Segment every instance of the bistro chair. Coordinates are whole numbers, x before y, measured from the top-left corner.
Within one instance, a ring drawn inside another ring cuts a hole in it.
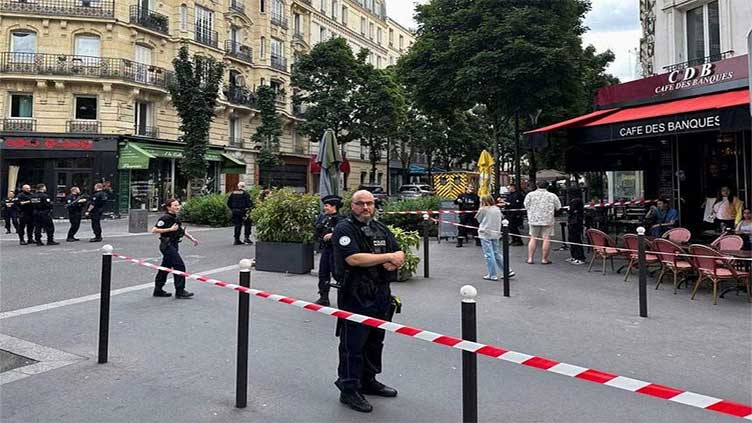
[[[699,275],[693,291],[691,299],[693,300],[700,285],[705,279],[711,281],[713,290],[713,304],[717,306],[718,290],[718,285],[724,281],[730,280],[736,282],[743,281],[747,289],[748,302],[752,303],[752,290],[748,279],[750,273],[738,271],[731,266],[718,251],[706,246],[694,244],[689,247],[690,253],[698,271]]]
[[[629,260],[624,280],[626,282],[632,270],[638,267],[639,260],[639,256],[637,252],[639,245],[638,235],[633,234],[626,234],[622,236],[626,249],[631,251],[624,251],[625,257]],[[659,257],[651,252],[653,248],[650,243],[646,242],[645,257],[646,266],[650,266],[652,264],[660,264]]]
[[[621,254],[620,250],[616,248],[616,243],[614,239],[607,234],[597,229],[589,228],[591,229],[586,230],[586,236],[593,249],[593,255],[588,270],[590,272],[596,257],[601,257],[603,261],[602,266],[602,273],[606,275],[606,264],[607,258],[611,260],[612,271],[614,268],[613,257],[622,255]]]
[[[723,233],[714,240],[709,246],[715,249],[718,249],[718,245],[723,238],[729,235],[725,234],[727,233]]]
[[[662,265],[661,271],[658,277],[655,289],[657,290],[662,282],[664,276],[670,272],[673,276],[674,295],[676,294],[679,283],[679,276],[685,276],[694,270],[694,266],[692,262],[685,257],[680,255],[684,253],[681,246],[665,239],[659,238],[653,241],[653,252],[659,259]]]
[[[683,244],[688,243],[691,237],[691,233],[688,229],[684,228],[674,228],[669,230],[663,234],[662,238],[667,239],[675,243],[679,244]]]
[[[741,250],[744,245],[744,241],[743,238],[737,235],[727,235],[721,237],[715,247],[719,251],[737,251]]]

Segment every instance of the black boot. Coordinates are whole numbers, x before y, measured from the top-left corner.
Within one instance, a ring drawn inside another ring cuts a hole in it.
[[[463,247],[463,238],[459,237],[457,237],[457,242],[456,247],[459,248]]]
[[[395,389],[385,385],[374,379],[370,381],[364,381],[363,386],[360,392],[366,395],[372,395],[384,397],[396,397],[399,392]]]
[[[21,239],[20,241],[20,245],[27,245],[27,242],[25,240]]]
[[[36,240],[38,241],[35,241],[35,244],[38,246],[44,246],[44,242],[40,240]]]
[[[327,307],[331,306],[329,298],[328,293],[328,292],[326,293],[319,293],[319,298],[315,303],[315,304]]]
[[[50,238],[47,242],[47,245],[59,245],[59,242],[57,242],[51,239]]]
[[[253,243],[253,241],[249,238],[245,238],[245,240],[243,241],[245,244],[252,245]]]
[[[342,391],[340,395],[340,402],[348,406],[352,409],[359,412],[367,413],[373,410],[372,406],[359,391]]]
[[[161,289],[155,289],[153,293],[153,296],[156,297],[170,297],[172,294],[168,292],[167,292],[160,288]]]
[[[190,298],[194,296],[194,293],[188,291],[184,289],[182,290],[177,290],[175,294],[175,298],[182,299],[186,299]]]
[[[243,245],[245,244],[238,239],[235,239],[233,246],[234,245]]]

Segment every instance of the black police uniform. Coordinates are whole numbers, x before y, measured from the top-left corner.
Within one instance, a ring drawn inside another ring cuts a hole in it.
[[[160,234],[160,242],[159,249],[163,256],[161,266],[181,271],[185,271],[186,267],[179,253],[179,244],[184,234],[181,221],[176,215],[170,213],[166,213],[156,222],[155,227],[159,229],[167,229],[171,227],[175,224],[178,224],[178,230],[176,231]],[[162,292],[167,280],[168,272],[159,270],[155,278],[155,295]],[[177,274],[173,274],[174,283],[177,296],[185,290],[185,277]]]
[[[87,204],[87,200],[80,194],[71,194],[66,197],[66,206],[68,213],[69,220],[71,225],[67,235],[67,241],[78,241],[75,237],[76,234],[79,229],[83,211]]]
[[[569,241],[573,243],[570,247],[571,258],[585,262],[586,258],[583,246],[575,244],[582,244],[582,236],[584,229],[584,204],[582,199],[579,195],[570,197],[568,215],[568,231]]]
[[[33,240],[34,222],[33,218],[34,206],[31,202],[32,194],[23,191],[16,196],[19,209],[19,224],[20,224],[18,233],[21,244],[33,244]],[[26,237],[29,241],[24,241],[24,233],[26,233]]]
[[[509,224],[509,233],[515,235],[520,235],[520,229],[523,223],[524,211],[524,199],[525,195],[518,191],[516,191],[508,194],[505,201],[507,204],[506,209],[508,209],[506,216],[508,216]],[[523,244],[520,237],[511,237],[511,245],[521,245]]]
[[[10,233],[11,229],[11,223],[17,234],[19,231],[19,224],[18,215],[19,213],[17,196],[11,199],[7,197],[2,204],[2,213],[5,225],[6,233]]]
[[[251,243],[250,237],[252,228],[252,223],[248,213],[253,207],[253,202],[249,193],[244,190],[236,190],[231,193],[227,201],[227,205],[232,213],[232,222],[234,225],[234,239],[236,244],[240,244],[240,238],[241,226],[244,230],[244,241],[247,243]]]
[[[323,213],[318,219],[315,225],[316,235],[319,242],[321,255],[319,265],[318,276],[319,280],[318,284],[318,288],[320,296],[320,300],[326,299],[326,303],[328,303],[328,296],[330,288],[331,274],[334,269],[334,256],[332,243],[332,239],[324,240],[324,236],[328,234],[333,234],[334,229],[337,225],[344,217],[337,213],[329,215]]]
[[[102,234],[101,221],[105,204],[107,199],[107,194],[103,191],[98,191],[93,196],[90,201],[93,208],[89,213],[91,221],[91,226],[95,237],[90,241],[94,242],[102,240]]]
[[[480,205],[480,200],[477,194],[473,193],[463,193],[453,202],[458,205],[460,211],[477,212]],[[458,229],[457,246],[462,246],[462,238],[467,239],[468,235],[471,235],[477,238],[477,229],[466,228],[459,225]],[[474,213],[461,213],[459,217],[460,224],[469,226],[478,227],[478,223],[474,216]]]
[[[31,202],[33,207],[34,237],[37,245],[43,245],[41,238],[42,229],[45,231],[47,238],[47,244],[52,245],[56,244],[54,240],[54,226],[51,214],[53,206],[52,200],[46,192],[36,192],[31,198]]]
[[[357,253],[372,253],[379,254],[399,251],[399,247],[395,238],[385,225],[375,220],[365,224],[351,216],[344,219],[335,227],[332,239],[335,262],[335,278],[341,285],[338,294],[338,307],[343,310],[390,321],[394,311],[389,282],[397,281],[397,271],[388,272],[380,265],[367,268],[347,265],[346,258]],[[338,379],[335,383],[344,394],[373,386],[376,374],[381,372],[381,360],[385,331],[383,330],[340,319],[336,330],[340,338],[339,353]]]

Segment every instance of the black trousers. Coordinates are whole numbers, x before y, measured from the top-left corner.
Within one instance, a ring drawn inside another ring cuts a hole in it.
[[[11,227],[11,223],[15,231],[18,233],[19,229],[19,220],[17,216],[4,216],[5,226],[6,232],[10,232]]]
[[[469,226],[478,227],[478,222],[472,215],[468,213],[469,214],[461,214],[459,220],[460,224]],[[458,225],[458,237],[462,237],[466,238],[470,235],[477,238],[477,229],[466,228]]]
[[[582,243],[582,237],[584,226],[582,223],[574,223],[572,224],[568,224],[568,238],[569,242],[580,244]],[[569,245],[570,253],[572,258],[578,260],[585,261],[586,259],[584,252],[584,247],[577,245]]]
[[[330,245],[326,245],[321,251],[318,274],[319,281],[318,284],[318,292],[323,295],[329,293],[330,289],[331,273],[334,269],[334,262],[333,247]]]
[[[24,241],[24,232],[29,242],[33,242],[34,220],[33,215],[29,214],[22,214],[20,218],[20,224],[18,233],[20,241]]]
[[[522,216],[517,212],[510,212],[509,223],[509,231],[511,235],[521,235],[520,230],[522,226],[523,222]],[[510,244],[522,244],[522,237],[514,236],[510,238]]]
[[[39,213],[35,213],[33,217],[34,231],[34,237],[37,242],[41,242],[42,234],[42,229],[46,234],[47,240],[50,241],[54,240],[54,224],[51,216],[49,212],[43,212]]]
[[[234,240],[240,240],[241,228],[243,229],[245,239],[249,239],[251,234],[252,228],[252,223],[250,219],[246,219],[246,211],[239,209],[232,209],[232,222],[234,226]]]
[[[184,271],[186,270],[185,265],[179,253],[178,245],[168,244],[164,247],[160,246],[160,251],[163,255],[163,259],[161,263],[161,267],[166,267],[175,270]],[[168,272],[159,270],[155,278],[155,290],[162,290],[166,283]],[[173,274],[174,283],[176,291],[180,291],[185,289],[185,277],[177,274]]]
[[[91,221],[91,225],[95,238],[102,238],[102,233],[101,225],[102,211],[100,210],[93,210],[90,214]]]
[[[81,217],[82,219],[81,213],[70,213],[69,216],[69,220],[71,225],[67,235],[67,239],[71,239],[74,238],[80,227]]]
[[[360,389],[366,383],[375,379],[375,375],[380,373],[382,369],[382,353],[385,334],[384,330],[340,319],[340,333],[338,377],[336,384],[341,391],[351,391]]]

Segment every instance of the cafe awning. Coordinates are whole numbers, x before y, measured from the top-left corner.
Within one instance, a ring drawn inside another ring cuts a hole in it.
[[[221,156],[223,160],[222,167],[222,172],[228,174],[246,174],[246,164],[244,161],[237,159],[230,154],[222,153]]]
[[[158,158],[175,159],[179,159],[183,158],[183,149],[182,145],[172,145],[156,144],[128,141],[125,146],[121,148],[119,153],[118,170],[141,170],[149,168],[149,160]],[[207,161],[222,163],[222,173],[245,173],[245,163],[226,154],[220,149],[210,147],[206,153],[205,157]]]
[[[580,126],[584,124],[602,117],[617,111],[619,109],[605,109],[596,111],[551,125],[526,132],[524,133],[527,135],[551,132],[557,130]]]

